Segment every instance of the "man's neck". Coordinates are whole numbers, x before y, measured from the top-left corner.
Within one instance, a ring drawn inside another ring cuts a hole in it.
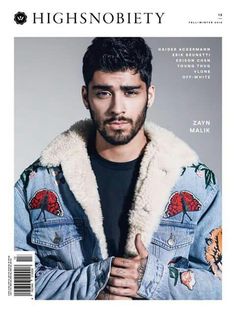
[[[144,133],[144,129],[142,128],[137,134],[129,143],[122,145],[113,145],[109,143],[102,137],[98,131],[96,133],[96,147],[97,153],[105,159],[115,162],[127,162],[135,159],[138,158],[143,151],[145,146],[147,142],[147,139]]]

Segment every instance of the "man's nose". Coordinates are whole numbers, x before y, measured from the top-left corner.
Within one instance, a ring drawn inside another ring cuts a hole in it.
[[[126,111],[125,100],[123,96],[119,94],[114,94],[111,101],[110,112],[111,113],[115,115],[117,115],[124,114]]]

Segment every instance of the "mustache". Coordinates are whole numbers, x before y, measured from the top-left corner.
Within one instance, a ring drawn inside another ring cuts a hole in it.
[[[132,119],[127,118],[123,117],[112,117],[110,118],[105,120],[104,123],[105,124],[111,123],[116,121],[120,121],[132,123]]]

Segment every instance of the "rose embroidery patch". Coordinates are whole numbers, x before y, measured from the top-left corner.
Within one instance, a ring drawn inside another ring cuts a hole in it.
[[[63,216],[63,211],[58,201],[58,199],[57,194],[53,191],[45,189],[44,189],[37,191],[29,203],[29,207],[32,209],[36,209],[41,208],[44,210],[46,210],[51,213],[58,216]]]
[[[189,217],[188,212],[192,212],[199,211],[202,205],[201,204],[199,200],[191,193],[187,191],[183,191],[179,192],[174,192],[170,197],[165,211],[164,218],[168,218],[176,215],[180,213],[183,213],[183,215],[181,223],[183,223],[183,222],[185,215],[191,220],[192,220],[190,216]]]
[[[35,176],[38,170],[41,166],[41,163],[39,159],[36,160],[36,161],[27,168],[24,171],[21,175],[20,178],[22,180],[24,188],[27,188],[30,178],[31,179]]]
[[[36,172],[35,171],[31,171],[29,175],[29,180],[33,179],[36,175]]]
[[[179,258],[171,260],[168,264],[169,274],[170,278],[174,279],[174,285],[175,287],[180,279],[181,284],[185,285],[189,290],[192,290],[196,283],[195,277],[193,271],[189,269],[181,273],[177,267],[183,267],[184,265],[187,266],[188,262],[185,258],[177,257]]]
[[[180,277],[181,283],[185,285],[189,290],[192,290],[196,282],[195,279],[193,271],[190,270],[180,273]]]
[[[193,164],[189,167],[188,168],[193,168],[195,172],[197,175],[198,176],[202,178],[203,176],[205,179],[205,188],[207,189],[209,185],[214,185],[216,184],[216,180],[214,172],[208,168],[205,164],[201,163],[196,164],[198,165]],[[183,167],[183,169],[181,175],[182,176],[185,172],[187,168],[187,167]]]
[[[206,240],[207,247],[205,249],[205,257],[209,265],[211,270],[217,277],[221,279],[222,275],[222,229],[221,227],[213,229],[210,233],[209,236]]]

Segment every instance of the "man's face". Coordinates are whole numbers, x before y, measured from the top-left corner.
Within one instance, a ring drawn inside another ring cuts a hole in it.
[[[154,90],[152,85],[148,90],[144,81],[142,81],[139,73],[134,74],[134,71],[129,70],[125,71],[111,72],[96,71],[93,76],[93,78],[89,84],[88,91],[84,85],[82,91],[85,106],[89,109],[89,111],[96,128],[103,138],[109,143],[113,145],[121,145],[129,143],[135,136],[143,126],[145,120],[148,103],[150,104],[152,101]]]

